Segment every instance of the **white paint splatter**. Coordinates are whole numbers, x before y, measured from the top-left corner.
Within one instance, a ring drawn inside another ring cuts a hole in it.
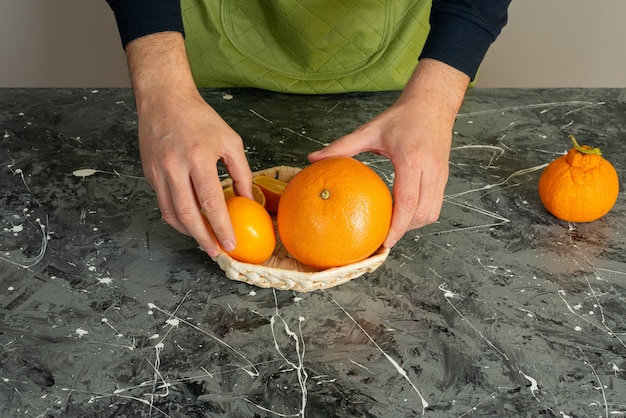
[[[108,285],[112,284],[112,279],[110,277],[107,277],[103,278],[98,278],[98,284],[104,284]]]
[[[178,318],[171,318],[165,321],[165,322],[169,325],[173,327],[178,327],[180,323],[180,322]]]
[[[72,172],[73,175],[77,177],[86,177],[91,176],[99,172],[100,172],[100,170],[90,169],[80,169]]]
[[[88,334],[88,331],[85,330],[81,328],[77,328],[75,332],[78,336],[80,338],[84,337],[83,336]]]
[[[120,178],[128,178],[141,179],[145,179],[145,177],[129,175],[121,174],[115,170],[111,171],[106,171],[89,168],[81,169],[72,171],[72,175],[83,178],[91,176],[97,173],[108,174],[114,175]]]
[[[349,314],[345,308],[341,305],[324,290],[325,295],[342,310],[345,315],[357,326],[379,351],[396,370],[409,384],[420,399],[422,404],[422,415],[425,415],[426,409],[428,408],[429,404],[417,387],[409,377],[407,373],[390,355],[386,353],[367,331]]]
[[[539,391],[537,380],[532,377],[527,375],[520,370],[519,369],[519,373],[524,376],[524,378],[528,380],[531,384],[530,388],[529,388],[533,396],[536,398],[535,392]]]
[[[33,257],[29,258],[12,258],[10,253],[6,252],[2,255],[0,255],[0,259],[14,265],[24,268],[29,268],[39,263],[43,258],[45,254],[47,247],[48,243],[49,235],[46,231],[46,226],[42,224],[38,217],[35,221],[38,225],[40,230],[41,236],[41,247],[39,253]]]
[[[598,387],[593,387],[600,390],[602,394],[602,397],[604,402],[605,416],[608,417],[609,413],[608,404],[605,391],[604,392],[605,385],[601,382],[600,378],[595,369],[580,346],[576,346],[584,358],[584,363],[589,366],[598,384]],[[602,406],[598,401],[597,405],[602,408]]]
[[[458,296],[445,288],[446,284],[442,283],[438,288],[444,292],[444,296],[447,302],[464,321],[490,346],[504,358],[508,361],[510,360],[508,355],[501,350],[491,341],[484,336],[482,332],[471,323],[450,300]]]
[[[618,372],[620,372],[625,371],[619,367],[616,363],[612,362],[608,363],[612,365],[612,367],[611,367],[615,374],[616,376]]]
[[[444,297],[447,298],[453,298],[458,297],[458,295],[449,290],[448,290],[445,288],[446,284],[444,283],[442,283],[439,287],[440,290],[444,292]]]

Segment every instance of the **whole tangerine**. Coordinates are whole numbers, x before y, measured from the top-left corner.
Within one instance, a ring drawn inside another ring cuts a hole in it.
[[[274,226],[271,218],[269,214],[261,204],[256,201],[240,196],[236,196],[226,199],[226,204],[235,235],[236,245],[235,249],[227,253],[236,260],[247,263],[254,264],[261,264],[267,260],[272,254],[276,245],[276,236]]]
[[[287,252],[294,258],[304,264],[320,270],[355,263],[368,257],[380,247],[386,237],[390,226],[392,213],[392,197],[387,185],[374,170],[354,158],[342,157],[334,157],[316,162],[299,171],[288,183],[278,203],[277,222],[279,236]]]
[[[262,191],[260,187],[253,183],[252,185],[252,189],[254,200],[261,204],[262,206],[266,207],[266,200],[264,192]],[[230,185],[223,188],[224,198],[227,199],[236,196],[233,185]]]
[[[573,135],[569,135],[574,147],[569,149],[568,153],[551,162],[543,171],[539,179],[538,190],[541,201],[547,210],[557,218],[571,222],[590,222],[600,218],[609,212],[617,201],[619,190],[619,179],[616,171],[609,161],[603,158],[599,148],[593,148],[586,145],[580,146]]]

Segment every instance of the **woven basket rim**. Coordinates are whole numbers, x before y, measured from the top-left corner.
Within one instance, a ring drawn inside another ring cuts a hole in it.
[[[282,253],[287,254],[282,245],[278,242],[277,249],[270,259],[261,265],[245,263],[235,260],[222,250],[217,256],[212,258],[226,274],[228,278],[265,288],[274,288],[280,290],[290,290],[305,292],[333,287],[374,271],[385,261],[389,254],[389,249],[382,246],[366,259],[352,264],[315,271],[309,267],[303,265],[287,255],[277,256]],[[260,176],[268,176],[287,182],[302,168],[281,165],[253,172],[253,177]],[[280,268],[271,266],[271,264],[286,263],[295,268]],[[233,182],[229,177],[221,181],[222,187],[231,186]]]

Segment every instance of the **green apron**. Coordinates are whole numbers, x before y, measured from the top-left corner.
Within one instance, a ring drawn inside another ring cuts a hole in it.
[[[366,91],[399,90],[404,87],[415,68],[429,30],[430,1],[402,0],[347,0],[331,2],[322,0],[181,0],[186,36],[186,48],[195,82],[200,87],[254,87],[274,91],[303,94]]]

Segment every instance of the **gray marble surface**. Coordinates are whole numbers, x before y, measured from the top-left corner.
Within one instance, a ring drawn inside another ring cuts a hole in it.
[[[439,223],[406,234],[377,271],[338,287],[304,294],[258,288],[231,280],[189,239],[162,223],[155,197],[142,174],[136,141],[136,115],[131,91],[124,89],[0,89],[0,417],[123,416],[184,417],[256,417],[289,416],[324,417],[613,417],[626,416],[626,203],[622,186],[616,207],[602,219],[583,225],[559,221],[544,211],[536,191],[541,167],[569,149],[568,133],[602,148],[624,184],[626,144],[626,89],[470,90],[455,124],[449,183]],[[251,90],[203,91],[203,95],[243,137],[252,170],[279,165],[305,166],[308,153],[354,129],[391,105],[397,92],[324,96],[293,96]],[[393,172],[390,163],[374,154],[359,155],[390,182]]]

